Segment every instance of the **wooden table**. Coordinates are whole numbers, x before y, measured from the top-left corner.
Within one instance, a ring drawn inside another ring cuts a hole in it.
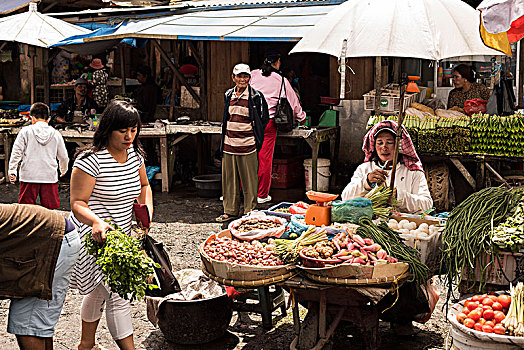
[[[330,339],[341,320],[351,321],[361,328],[365,342],[365,349],[373,350],[378,348],[379,311],[376,304],[386,296],[391,290],[391,285],[375,286],[354,286],[350,287],[317,283],[300,276],[296,276],[279,284],[290,292],[292,300],[294,327],[296,336],[289,349],[305,349],[320,350]],[[300,321],[298,303],[307,304],[309,312],[303,322]],[[327,324],[327,314],[333,315],[331,324]]]
[[[158,139],[160,148],[161,166],[161,172],[162,192],[169,192],[171,179],[172,165],[170,168],[170,153],[168,147],[166,130],[163,126],[162,128],[143,128],[141,129],[139,138],[145,138]],[[80,146],[84,146],[92,141],[94,133],[94,131],[84,130],[69,129],[67,130],[58,130],[61,134],[65,141],[75,143]],[[13,142],[15,137],[21,128],[11,128],[8,135],[9,145]],[[10,145],[7,150],[10,151]]]
[[[291,138],[301,138],[305,140],[312,149],[312,189],[317,191],[317,169],[319,148],[321,142],[330,141],[330,153],[332,165],[336,165],[337,153],[338,153],[337,142],[339,131],[339,127],[331,128],[312,128],[310,129],[296,128],[287,133],[278,133],[278,137]],[[222,126],[214,125],[188,125],[166,124],[166,133],[169,135],[178,135],[170,145],[175,145],[191,135],[195,135],[216,134],[220,135],[222,131]],[[202,159],[202,150],[198,150],[199,161]],[[331,180],[333,184],[336,177],[332,176]]]

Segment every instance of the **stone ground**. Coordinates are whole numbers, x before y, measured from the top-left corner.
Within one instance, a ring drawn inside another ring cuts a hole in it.
[[[197,197],[194,187],[179,185],[169,194],[154,192],[155,209],[154,220],[150,234],[158,241],[163,242],[170,256],[174,270],[186,268],[200,268],[200,259],[198,253],[198,247],[205,239],[211,231],[221,230],[221,225],[213,221],[222,211],[221,202],[217,199],[204,199]],[[213,343],[200,346],[183,346],[168,342],[159,329],[155,327],[147,320],[145,302],[134,302],[132,312],[136,349],[158,350],[235,349],[255,350],[288,349],[294,337],[291,310],[285,318],[277,311],[273,314],[275,318],[275,327],[269,331],[264,331],[261,325],[261,317],[253,313],[241,313],[240,317],[235,311],[226,336]],[[417,335],[408,339],[396,337],[387,324],[381,321],[379,335],[381,343],[380,349],[401,349],[420,350],[443,349],[449,326],[442,311],[442,297],[430,320],[425,324],[415,324]],[[76,349],[80,336],[80,328],[81,322],[79,313],[82,297],[74,290],[69,290],[61,317],[56,327],[54,342],[56,350]],[[363,338],[356,327],[349,323],[343,323],[338,328],[334,336],[333,349],[363,348]],[[9,302],[3,299],[0,303],[0,349],[5,350],[17,349],[15,337],[5,332],[6,328]],[[282,201],[303,199],[303,191],[272,191],[273,203],[264,204],[263,209]],[[105,322],[102,319],[97,334],[97,342],[109,349],[117,348],[111,338]],[[17,186],[2,184],[0,188],[0,203],[12,203],[17,201]],[[59,209],[69,211],[69,189],[67,184],[60,184],[60,195],[63,206]],[[304,309],[301,316],[305,315]]]

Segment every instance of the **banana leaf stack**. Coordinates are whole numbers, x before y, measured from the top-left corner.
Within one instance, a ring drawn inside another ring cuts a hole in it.
[[[478,153],[511,156],[524,156],[524,116],[516,114],[511,116],[483,115],[476,115],[472,117],[470,125],[471,133],[471,152]]]

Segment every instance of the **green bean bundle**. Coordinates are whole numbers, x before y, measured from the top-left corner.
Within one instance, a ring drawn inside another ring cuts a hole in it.
[[[374,242],[378,244],[386,251],[388,255],[396,258],[401,262],[408,263],[411,276],[409,282],[415,281],[418,286],[425,285],[427,280],[429,277],[429,268],[420,261],[420,255],[417,250],[404,244],[402,239],[397,232],[391,230],[385,222],[380,223],[378,227],[368,218],[361,218],[359,222],[360,226],[356,231],[357,234],[365,238],[371,238]]]
[[[442,236],[442,247],[441,270],[446,276],[449,285],[448,298],[451,294],[451,283],[456,282],[460,283],[464,272],[470,281],[474,281],[475,266],[477,261],[482,268],[479,290],[482,290],[486,283],[486,275],[488,268],[492,268],[491,264],[494,260],[494,247],[492,241],[493,229],[507,217],[516,206],[522,196],[522,192],[507,190],[501,187],[490,187],[475,193],[470,196],[452,211]]]

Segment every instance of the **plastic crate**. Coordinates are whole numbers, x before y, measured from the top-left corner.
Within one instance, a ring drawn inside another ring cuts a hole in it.
[[[399,111],[400,107],[400,96],[381,96],[380,103],[380,111],[390,112]],[[375,95],[368,93],[363,95],[364,99],[364,110],[375,110]],[[410,106],[416,99],[417,94],[405,94],[404,101],[404,107],[403,105],[404,110]]]
[[[524,254],[520,253],[502,252],[497,253],[501,261],[495,257],[494,261],[491,266],[487,270],[485,283],[495,285],[504,286],[508,286],[510,282],[524,278]],[[480,282],[481,278],[481,267],[478,260],[477,260],[475,268],[475,282]],[[462,278],[467,281],[472,283],[464,271]],[[486,265],[492,260],[488,257],[486,257]]]
[[[292,214],[291,213],[279,212],[274,210],[288,207],[286,208],[288,208],[295,203],[286,202],[282,202],[269,208],[265,210],[262,211],[268,215],[273,215],[281,217],[283,217],[289,220],[291,218]]]

